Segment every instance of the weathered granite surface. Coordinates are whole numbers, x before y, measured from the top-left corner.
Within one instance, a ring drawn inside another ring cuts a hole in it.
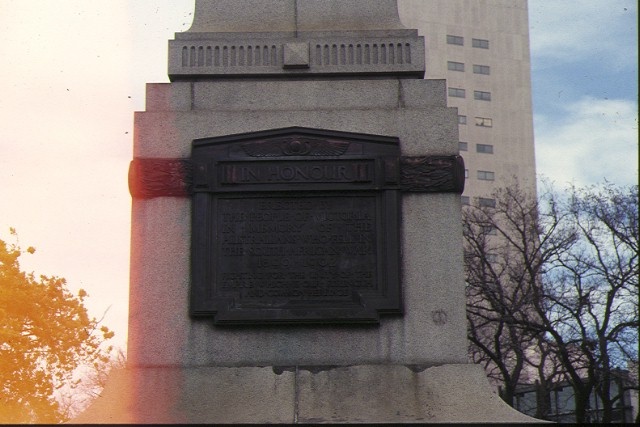
[[[466,363],[466,343],[464,285],[462,266],[460,202],[457,194],[403,195],[401,210],[402,283],[405,309],[404,317],[384,318],[379,326],[313,326],[228,329],[213,327],[209,321],[192,319],[188,317],[190,228],[190,200],[178,198],[133,200],[132,233],[132,264],[129,359],[133,366],[181,365],[202,366],[377,364],[391,363],[406,364]],[[136,113],[135,157],[189,157],[193,139],[285,127],[290,125],[394,136],[399,136],[402,155],[457,154],[457,111],[446,106],[444,81],[406,80],[378,81],[323,81],[213,82],[179,83],[172,94],[173,85],[149,85],[148,112]],[[173,104],[181,111],[170,111]]]
[[[191,199],[184,197],[133,198],[132,213],[130,318],[127,369],[114,373],[100,398],[73,423],[226,423],[517,422],[534,421],[506,406],[491,390],[481,367],[467,363],[460,195],[449,193],[405,193],[401,199],[400,255],[404,316],[382,316],[379,325],[348,325],[215,327],[210,320],[189,318],[191,223]],[[146,111],[135,114],[134,158],[189,158],[192,140],[295,126],[398,137],[402,156],[458,155],[457,110],[446,106],[445,81],[417,80],[424,71],[424,44],[415,31],[402,27],[394,0],[197,0],[193,26],[170,43],[170,74],[173,84],[148,84]]]
[[[386,30],[405,29],[400,21],[395,0],[282,0],[214,0],[204,1],[196,1],[193,24],[187,32],[228,32],[245,33],[268,32],[322,31]]]
[[[291,366],[269,367],[153,367],[142,369],[122,370],[114,373],[101,396],[97,398],[87,412],[74,419],[73,423],[106,423],[113,424],[128,423],[173,424],[188,423],[225,424],[242,423],[259,424],[414,423],[520,423],[541,422],[526,416],[507,406],[490,388],[482,368],[476,365],[462,364],[449,364],[433,367],[390,365],[329,366],[319,367]]]

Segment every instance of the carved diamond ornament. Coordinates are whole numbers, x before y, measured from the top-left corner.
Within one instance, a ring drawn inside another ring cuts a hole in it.
[[[310,64],[309,47],[309,43],[285,43],[283,51],[284,57],[283,68],[309,68]]]

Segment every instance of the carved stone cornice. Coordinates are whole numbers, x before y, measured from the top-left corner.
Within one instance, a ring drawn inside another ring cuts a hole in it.
[[[175,34],[175,39],[169,41],[169,77],[171,81],[229,78],[333,77],[358,76],[384,76],[408,78],[423,78],[425,69],[425,50],[424,37],[418,36],[417,30],[405,28],[399,20],[396,0],[197,0],[193,25],[188,31]]]
[[[239,36],[233,40],[221,39],[216,34],[204,33],[197,39],[176,36],[176,40],[169,40],[169,78],[173,81],[181,81],[208,78],[275,77],[321,77],[367,76],[376,75],[411,78],[424,78],[425,56],[424,39],[412,31],[406,30],[406,35],[371,36],[347,34],[343,35],[315,36],[300,35],[296,38],[259,38],[248,35]]]

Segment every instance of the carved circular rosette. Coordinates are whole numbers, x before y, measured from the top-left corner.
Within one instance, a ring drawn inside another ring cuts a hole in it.
[[[311,150],[311,144],[307,141],[295,138],[283,141],[282,146],[282,151],[284,155],[291,156],[301,156],[308,155]]]

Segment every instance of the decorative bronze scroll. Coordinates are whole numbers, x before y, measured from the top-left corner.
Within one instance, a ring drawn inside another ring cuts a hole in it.
[[[400,190],[406,192],[450,192],[462,194],[464,188],[465,181],[464,170],[464,163],[461,156],[428,156],[424,157],[400,157]]]
[[[129,179],[129,189],[132,197],[146,199],[158,197],[186,197],[191,195],[192,177],[192,163],[190,159],[135,158],[130,164],[128,179]]]
[[[136,158],[131,162],[129,172],[129,186],[132,197],[145,199],[157,197],[189,197],[192,193],[193,169],[191,159],[172,159]],[[461,194],[465,188],[464,165],[462,156],[448,156],[399,157],[400,179],[399,187],[402,192],[440,192]]]

